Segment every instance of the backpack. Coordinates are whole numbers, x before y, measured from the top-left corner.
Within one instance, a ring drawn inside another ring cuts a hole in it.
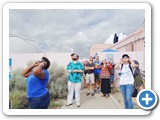
[[[133,77],[134,77],[133,71],[130,63],[129,66],[129,67],[132,73]],[[123,69],[123,65],[125,64],[122,63],[121,67],[121,71]]]
[[[135,87],[134,90],[132,94],[132,97],[137,97],[138,93],[138,91]]]

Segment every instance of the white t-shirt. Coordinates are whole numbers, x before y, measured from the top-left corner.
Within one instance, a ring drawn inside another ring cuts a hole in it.
[[[134,84],[134,78],[132,72],[129,67],[129,64],[125,65],[124,63],[121,71],[120,84],[121,85]],[[119,66],[120,68],[121,70],[121,65]]]

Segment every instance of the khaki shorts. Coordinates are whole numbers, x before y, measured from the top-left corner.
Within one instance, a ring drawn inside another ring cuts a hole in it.
[[[89,83],[94,84],[95,80],[94,82],[95,77],[94,79],[94,73],[90,74],[86,74],[86,83]]]

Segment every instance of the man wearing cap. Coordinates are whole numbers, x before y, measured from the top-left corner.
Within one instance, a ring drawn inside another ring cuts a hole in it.
[[[72,62],[70,62],[67,66],[67,72],[69,73],[68,76],[68,91],[67,102],[66,106],[69,106],[73,104],[73,96],[75,90],[75,98],[77,106],[78,107],[80,107],[80,94],[81,86],[82,78],[83,70],[84,68],[82,63],[78,61],[78,56],[74,53],[72,56]]]
[[[120,83],[120,87],[124,100],[125,109],[131,109],[135,108],[133,106],[132,97],[133,89],[134,79],[133,72],[133,68],[137,67],[137,66],[129,56],[130,55],[124,54],[123,53],[122,58],[118,64],[116,64],[115,69],[119,69],[117,68],[121,69]]]
[[[26,80],[27,88],[27,95],[30,107],[30,109],[47,109],[49,105],[50,101],[50,97],[48,89],[46,87],[47,83],[48,85],[49,77],[49,72],[46,70],[48,69],[50,65],[50,61],[46,57],[42,57],[42,59],[38,61],[24,70],[22,73],[23,76],[27,78]]]

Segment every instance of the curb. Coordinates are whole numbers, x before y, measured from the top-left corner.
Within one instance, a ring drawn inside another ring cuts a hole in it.
[[[112,94],[110,94],[110,97],[113,102],[118,109],[124,109],[122,106]]]

